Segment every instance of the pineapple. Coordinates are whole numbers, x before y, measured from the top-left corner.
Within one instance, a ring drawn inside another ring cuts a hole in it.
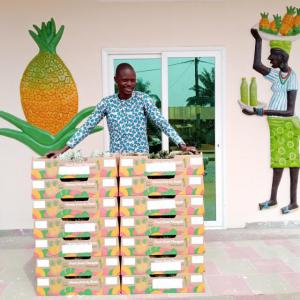
[[[278,34],[279,30],[281,26],[281,16],[277,14],[272,16],[274,17],[274,19],[270,24],[270,33],[274,34]]]
[[[293,27],[294,18],[293,15],[295,14],[296,10],[296,8],[292,6],[288,7],[286,7],[287,11],[287,12],[284,16],[282,20],[282,25],[286,24],[287,25],[291,27]]]
[[[298,34],[300,33],[300,8],[297,9],[297,14],[294,18],[293,21],[293,25],[294,31],[297,35]]]
[[[61,26],[57,33],[54,20],[52,18],[47,24],[43,22],[41,28],[35,25],[32,25],[38,33],[28,30],[31,36],[37,44],[39,48],[39,52],[30,62],[26,68],[22,77],[20,86],[21,102],[25,116],[28,122],[40,128],[45,130],[54,135],[66,125],[78,111],[78,94],[75,82],[70,72],[61,59],[56,53],[56,48],[62,36],[65,26]]]
[[[268,15],[270,14],[264,12],[262,13],[261,14],[261,19],[259,23],[259,29],[262,31],[268,32],[269,30],[270,24],[268,19]]]

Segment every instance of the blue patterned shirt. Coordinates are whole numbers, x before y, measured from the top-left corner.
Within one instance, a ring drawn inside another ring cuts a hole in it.
[[[67,143],[69,147],[73,148],[86,137],[87,137],[93,128],[106,116],[110,137],[110,152],[114,153],[121,152],[126,152],[149,153],[149,148],[147,134],[147,116],[177,145],[185,142],[182,139],[163,116],[152,100],[147,94],[140,92],[133,92],[132,97],[126,100],[120,100],[117,94],[103,98],[97,105],[94,111],[87,120],[76,132]]]

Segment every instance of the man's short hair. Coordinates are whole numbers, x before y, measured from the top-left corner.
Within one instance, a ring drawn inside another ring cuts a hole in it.
[[[127,69],[129,69],[135,72],[134,68],[129,64],[127,63],[122,63],[118,65],[116,69],[115,76],[118,76],[122,70]]]

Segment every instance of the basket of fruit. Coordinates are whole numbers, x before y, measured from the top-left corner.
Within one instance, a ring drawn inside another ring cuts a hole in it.
[[[278,40],[293,41],[297,40],[300,36],[300,8],[289,6],[285,8],[287,10],[285,14],[282,18],[279,14],[273,15],[273,19],[269,20],[269,13],[263,12],[261,14],[261,18],[258,24],[255,25],[254,28],[259,30],[260,35],[262,39],[269,40]]]

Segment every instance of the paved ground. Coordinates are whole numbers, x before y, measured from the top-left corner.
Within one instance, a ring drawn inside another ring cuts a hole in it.
[[[179,299],[183,300],[194,299],[238,300],[257,299],[271,300],[276,299],[293,300],[300,299],[300,227],[288,228],[267,228],[251,227],[246,229],[224,230],[215,231],[211,230],[206,233],[206,252],[205,256],[206,266],[205,278],[207,289],[206,293],[202,295],[189,294],[163,295],[112,296],[92,297],[81,297],[80,299],[88,300],[103,299],[107,300],[120,299],[126,300],[131,299]],[[34,290],[34,260],[32,256],[34,242],[30,232],[15,231],[5,232],[0,232],[0,299],[14,300],[51,299],[67,299],[62,297],[36,297]],[[72,297],[72,299],[79,299],[79,297]]]

